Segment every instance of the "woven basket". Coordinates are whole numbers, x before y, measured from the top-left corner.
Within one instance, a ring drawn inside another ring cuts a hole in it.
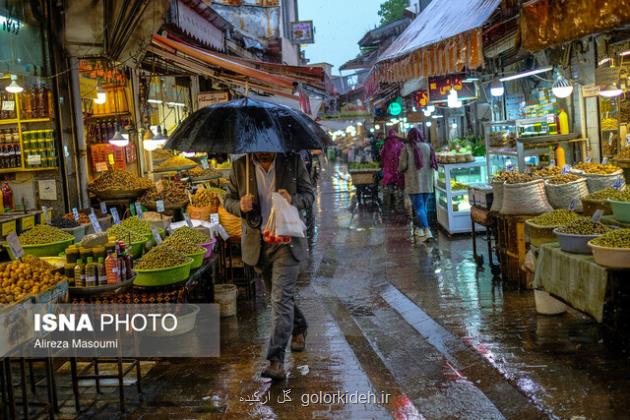
[[[503,196],[501,210],[501,214],[516,215],[537,215],[553,210],[547,199],[544,184],[544,180],[538,179],[527,183],[511,184],[505,183],[503,187]]]
[[[545,191],[550,204],[554,209],[567,208],[575,198],[577,204],[575,211],[582,212],[582,204],[580,199],[588,195],[588,188],[586,179],[582,178],[579,180],[565,184],[557,185],[548,183],[548,181],[545,181]]]
[[[372,184],[374,183],[374,179],[375,171],[372,171],[368,172],[352,172],[350,173],[353,185],[359,185]]]
[[[503,201],[504,183],[502,182],[494,182],[491,184],[493,192],[493,200],[492,205],[490,210],[496,212],[500,212],[502,205]]]
[[[230,213],[223,207],[218,208],[219,221],[231,238],[232,237],[241,237],[241,220],[239,217],[235,216]]]
[[[188,205],[187,212],[191,219],[207,221],[211,220],[210,219],[210,215],[213,213],[217,213],[219,207],[215,206],[195,207],[191,205]]]
[[[525,223],[530,242],[533,246],[539,247],[544,244],[558,241],[556,236],[554,232],[553,233],[554,229],[561,226],[544,226],[538,225],[534,223],[529,220],[528,219]]]
[[[612,208],[608,200],[596,200],[583,198],[581,199],[582,205],[582,211],[585,216],[592,216],[596,210],[600,209],[604,211],[604,215],[612,214]]]

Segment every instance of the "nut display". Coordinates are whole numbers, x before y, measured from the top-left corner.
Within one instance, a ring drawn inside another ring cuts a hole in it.
[[[44,291],[64,280],[62,273],[53,273],[54,267],[41,260],[36,257],[30,256],[26,256],[20,261],[14,261],[8,264],[0,265],[0,304],[8,304],[20,301],[31,294],[36,294]]]
[[[614,157],[614,159],[621,160],[630,160],[630,147],[627,147],[623,149]]]
[[[74,237],[70,234],[58,228],[47,225],[36,225],[31,229],[19,235],[19,240],[22,245],[43,245],[73,239]]]
[[[94,193],[100,193],[116,191],[136,191],[145,190],[151,188],[152,184],[151,180],[139,177],[129,172],[121,170],[110,170],[103,173],[98,177],[88,186],[88,190]]]
[[[609,232],[591,241],[592,244],[598,246],[612,248],[630,248],[630,229],[616,229]]]
[[[79,213],[79,219],[77,222],[80,224],[88,224],[90,223],[89,218],[86,214],[82,213]],[[75,220],[74,214],[72,213],[66,213],[63,217],[67,219]]]
[[[133,230],[129,229],[121,224],[111,227],[107,232],[109,236],[113,236],[117,240],[122,241],[126,243],[136,243],[144,241],[147,239],[147,235],[138,232]]]
[[[182,156],[174,156],[169,158],[163,162],[158,166],[158,169],[162,169],[175,168],[190,166],[198,166],[197,162]]]
[[[562,171],[561,168],[557,167],[553,166],[555,167],[548,167],[535,170],[532,173],[533,176],[538,177],[549,177],[557,175],[560,175]]]
[[[51,221],[51,225],[55,227],[62,228],[74,228],[80,226],[80,224],[72,218],[69,218],[65,216],[61,217],[62,216],[55,216]]]
[[[192,197],[192,206],[197,207],[218,206],[221,200],[217,194],[213,191],[214,189],[211,190],[203,188],[198,188],[194,195]]]
[[[558,232],[566,234],[579,235],[590,235],[603,234],[611,230],[610,228],[603,224],[598,222],[593,222],[592,219],[585,217],[581,217],[558,229]]]
[[[204,232],[197,229],[185,226],[175,230],[168,239],[170,241],[176,241],[174,240],[196,244],[194,245],[208,243],[210,240],[209,236]]]
[[[536,178],[532,176],[527,174],[514,173],[504,181],[508,184],[517,184],[530,182],[536,180]]]
[[[547,183],[555,185],[560,185],[569,183],[577,181],[581,179],[583,179],[579,176],[574,174],[561,174],[563,175],[559,175],[553,176],[547,179]]]
[[[189,261],[187,257],[179,252],[178,252],[170,247],[163,246],[159,246],[152,249],[141,258],[136,265],[137,269],[141,270],[164,269],[174,267],[185,263]]]
[[[580,170],[587,174],[592,174],[605,175],[615,173],[622,169],[612,164],[604,164],[589,162],[582,162],[574,166],[574,169]]]
[[[575,220],[579,217],[576,213],[566,209],[557,209],[550,212],[545,213],[539,216],[529,219],[530,222],[539,226],[551,227],[554,226],[563,226]]]
[[[626,190],[619,190],[612,188],[606,188],[606,189],[595,192],[585,197],[586,199],[593,200],[605,200],[610,199],[618,201],[630,201],[630,191]]]
[[[160,180],[157,184],[145,193],[140,200],[143,205],[154,209],[156,200],[163,200],[166,208],[176,208],[184,206],[188,200],[186,184],[178,181],[164,180]]]
[[[214,168],[210,168],[204,169],[200,167],[196,167],[194,168],[183,172],[183,177],[190,177],[194,179],[217,178],[221,176]]]

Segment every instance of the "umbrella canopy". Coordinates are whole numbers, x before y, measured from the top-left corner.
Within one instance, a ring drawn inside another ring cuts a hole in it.
[[[293,152],[308,149],[320,149],[331,142],[328,136],[311,118],[301,112],[279,104],[247,98],[213,105],[198,110],[185,119],[172,134],[165,147],[171,149],[194,152],[220,153]]]

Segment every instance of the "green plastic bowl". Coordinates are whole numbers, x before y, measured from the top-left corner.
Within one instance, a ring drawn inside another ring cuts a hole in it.
[[[148,269],[150,270],[135,269],[136,277],[134,281],[134,285],[139,286],[164,286],[180,282],[188,279],[190,275],[191,266],[194,260],[190,257],[186,263],[173,267],[162,269]]]
[[[609,202],[612,208],[613,216],[618,221],[626,223],[630,223],[630,201],[618,201],[608,199]]]
[[[144,250],[145,244],[146,244],[148,240],[143,240],[145,241],[136,242],[131,244],[131,255],[133,259],[139,258],[142,254]]]
[[[202,266],[206,252],[207,252],[205,248],[201,248],[200,251],[194,254],[187,255],[187,257],[192,258],[193,260],[191,267],[191,269],[196,269]]]
[[[75,239],[69,239],[52,243],[39,245],[23,245],[22,247],[25,255],[30,255],[38,257],[57,256],[61,253],[63,253],[68,246],[74,243]],[[11,249],[6,241],[3,245],[7,250],[12,261],[16,259],[13,254]]]

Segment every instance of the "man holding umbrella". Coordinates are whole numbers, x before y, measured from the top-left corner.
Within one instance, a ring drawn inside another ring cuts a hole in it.
[[[309,208],[315,199],[310,177],[300,156],[296,154],[254,153],[240,158],[233,165],[231,184],[225,197],[225,207],[229,212],[242,218],[242,256],[245,263],[256,268],[261,272],[267,289],[271,291],[272,319],[271,334],[267,356],[270,363],[261,375],[278,380],[285,378],[286,374],[284,369],[285,349],[291,336],[291,351],[304,351],[307,325],[304,316],[294,301],[294,296],[300,263],[307,257],[307,244],[305,238],[292,238],[291,244],[270,244],[263,241],[261,229],[267,222],[271,208],[271,192],[278,192],[291,204],[301,210]]]
[[[260,271],[271,293],[272,313],[272,329],[267,356],[270,364],[262,374],[273,379],[283,379],[286,375],[283,365],[286,348],[290,338],[292,351],[304,351],[307,326],[305,318],[293,301],[300,264],[307,256],[307,243],[305,238],[293,237],[290,243],[270,244],[263,241],[261,229],[266,223],[270,213],[273,192],[277,192],[300,211],[311,207],[314,200],[314,195],[310,177],[300,156],[296,153],[302,150],[321,149],[331,142],[320,126],[303,113],[282,105],[246,98],[213,105],[197,110],[179,125],[165,146],[170,149],[214,153],[246,154],[234,162],[229,189],[225,197],[225,208],[231,213],[242,218],[242,257],[244,262]]]

